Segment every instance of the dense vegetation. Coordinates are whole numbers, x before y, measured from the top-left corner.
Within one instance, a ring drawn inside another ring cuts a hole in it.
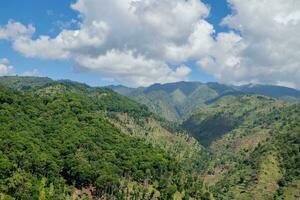
[[[287,102],[280,101],[262,96],[243,95],[235,97],[224,97],[219,100],[215,103],[203,108],[201,108],[199,112],[193,115],[183,122],[182,126],[191,134],[202,144],[207,147],[214,141],[222,137],[224,134],[229,133],[242,125],[248,125],[248,130],[255,127],[247,124],[258,121],[257,116],[263,116],[268,113],[274,109],[279,108],[288,104]]]
[[[215,83],[202,84],[196,83],[184,83],[157,85],[147,88],[132,89],[118,86],[114,89],[131,95],[135,93],[137,97],[149,107],[137,103],[106,88],[96,88],[70,81],[53,81],[47,78],[25,77],[2,77],[0,81],[0,200],[54,199],[174,199],[179,200],[192,199],[300,199],[300,104],[293,101],[285,101],[263,96],[246,94],[231,87]],[[175,120],[186,118],[181,124],[170,122],[150,112],[149,109],[160,114],[163,108],[171,117],[173,108],[178,115]],[[169,108],[163,107],[167,101]]]
[[[285,108],[279,111],[278,110],[271,113],[261,123],[271,123],[269,129],[269,135],[266,139],[262,140],[256,145],[254,149],[244,148],[243,153],[241,152],[235,156],[236,162],[236,166],[228,170],[227,175],[220,179],[213,188],[213,192],[217,198],[222,199],[226,198],[241,199],[300,199],[299,192],[300,187],[299,183],[300,177],[299,168],[300,170],[300,164],[299,160],[300,156],[300,147],[299,143],[300,133],[299,129],[300,125],[299,123],[300,117],[299,113],[300,105]],[[259,138],[259,135],[254,136]],[[228,163],[228,160],[223,161]]]
[[[299,199],[300,184],[299,186],[300,175],[299,171],[300,167],[300,105],[277,100],[261,96],[244,95],[236,97],[226,97],[207,108],[202,109],[199,113],[192,116],[183,123],[183,127],[189,130],[201,143],[207,147],[210,152],[210,161],[207,167],[206,175],[204,175],[204,182],[216,199]]]
[[[124,199],[128,197],[140,199],[156,197],[162,199],[168,199],[176,193],[184,192],[186,196],[200,196],[202,191],[193,189],[195,184],[201,184],[197,177],[186,174],[178,160],[172,157],[163,149],[140,137],[136,137],[124,134],[108,119],[116,113],[121,113],[130,117],[136,123],[151,116],[146,107],[138,104],[107,89],[98,88],[94,89],[75,83],[48,83],[44,86],[39,87],[28,92],[18,92],[1,86],[0,91],[0,188],[1,199],[66,199],[79,193],[82,188],[86,188],[96,197]]]

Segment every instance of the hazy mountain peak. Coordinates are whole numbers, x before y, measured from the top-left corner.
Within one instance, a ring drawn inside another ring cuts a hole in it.
[[[135,89],[125,89],[121,87],[116,88],[114,87],[110,87],[115,91],[127,96],[141,103],[145,104],[152,109],[152,111],[157,113],[170,120],[179,120],[196,111],[200,108],[217,101],[226,96],[236,96],[244,94],[254,94],[263,95],[276,98],[288,100],[299,101],[300,99],[300,91],[290,88],[279,86],[251,84],[240,86],[232,86],[214,82],[203,83],[199,82],[188,82],[182,81],[180,82],[161,84],[154,84],[141,90]],[[179,116],[175,118],[169,116]]]

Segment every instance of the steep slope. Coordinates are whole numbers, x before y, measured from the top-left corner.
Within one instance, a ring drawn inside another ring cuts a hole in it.
[[[51,199],[84,198],[84,196],[91,198],[124,199],[159,199],[170,199],[176,195],[180,199],[189,196],[197,198],[203,194],[202,190],[194,187],[197,185],[201,187],[202,183],[197,171],[201,166],[203,150],[193,139],[180,133],[174,134],[166,123],[160,120],[146,108],[108,89],[94,88],[71,82],[54,82],[22,93],[0,86],[0,95],[0,197],[6,199]],[[190,165],[184,164],[187,159],[191,159]],[[124,121],[122,117],[126,117],[128,121]],[[194,166],[200,167],[195,171]]]
[[[256,85],[232,86],[216,83],[206,83],[206,84],[198,82],[176,82],[178,83],[159,84],[155,84],[146,88],[139,88],[135,89],[122,86],[111,86],[109,87],[119,93],[146,105],[150,108],[151,111],[156,113],[171,121],[180,121],[187,118],[191,114],[196,112],[200,109],[216,102],[220,99],[227,96],[238,96],[242,94],[252,94],[261,95],[292,101],[300,101],[300,91],[294,89],[278,86]]]
[[[299,130],[300,126],[299,122],[300,116],[300,107],[299,104],[276,110],[272,112],[261,121],[262,124],[269,123],[268,135],[265,140],[260,141],[253,151],[246,152],[234,168],[228,171],[228,175],[223,178],[216,184],[214,193],[215,193],[217,197],[223,199],[224,197],[238,199],[299,199],[299,195],[298,191],[300,190],[299,184],[300,175],[299,171],[300,167],[299,159],[300,155],[299,149],[300,145],[299,140],[300,132]]]
[[[203,145],[207,147],[214,141],[219,138],[228,133],[241,126],[245,126],[254,121],[257,120],[257,117],[269,112],[273,109],[281,107],[286,105],[287,103],[282,101],[278,101],[274,99],[262,96],[242,95],[241,96],[235,97],[228,96],[222,98],[214,104],[199,110],[199,113],[193,115],[185,121],[183,122],[182,126],[194,137]]]
[[[300,177],[299,168],[300,148],[299,133],[300,105],[277,100],[261,96],[245,95],[235,97],[227,97],[223,98],[208,108],[203,109],[199,114],[194,115],[183,124],[199,141],[209,149],[211,160],[208,165],[206,175],[204,175],[204,183],[216,199],[281,199],[289,196],[289,199],[299,199],[297,192],[300,188],[298,182]]]
[[[217,92],[206,85],[199,82],[177,82],[179,83],[159,84],[155,84],[149,87],[145,88],[138,88],[129,92],[126,89],[125,93],[122,86],[116,87],[109,87],[112,89],[122,94],[127,96],[132,99],[145,105],[153,112],[158,114],[170,121],[178,121],[185,117],[199,107],[204,106],[206,101],[213,98],[218,96]]]
[[[71,81],[54,81],[42,78],[6,77],[0,79],[5,86],[0,86],[0,199],[155,199],[299,199],[300,175],[299,151],[300,147],[300,105],[292,101],[285,101],[259,95],[245,94],[234,87],[213,83],[206,84],[185,82],[173,84],[155,85],[149,88],[134,89],[118,86],[117,90],[128,95],[134,95],[138,102],[147,102],[143,106],[106,88],[97,88]],[[151,110],[177,120],[186,117],[181,127],[148,111]]]

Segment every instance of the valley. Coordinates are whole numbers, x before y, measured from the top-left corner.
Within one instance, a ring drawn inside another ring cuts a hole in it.
[[[17,199],[137,199],[215,200],[220,199],[299,199],[300,183],[300,91],[284,87],[259,85],[231,86],[215,83],[183,82],[167,84],[157,84],[144,88],[129,88],[124,86],[94,87],[66,80],[56,81],[47,78],[10,76],[12,77],[0,77],[0,199],[10,200]]]
[[[178,122],[182,121],[199,109],[204,108],[220,100],[224,97],[231,97],[243,95],[243,94],[260,95],[266,96],[278,99],[286,100],[290,102],[300,102],[300,92],[297,90],[281,86],[257,85],[252,84],[239,86],[226,85],[212,82],[207,83],[195,82],[176,82],[178,83],[159,84],[155,84],[146,88],[142,87],[138,88],[129,88],[121,85],[117,86],[107,86],[111,89],[118,93],[126,96],[138,102],[147,106],[151,111],[160,115],[170,121]]]

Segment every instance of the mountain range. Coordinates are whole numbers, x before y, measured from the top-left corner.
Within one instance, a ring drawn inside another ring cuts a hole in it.
[[[226,96],[237,96],[243,94],[257,94],[290,101],[300,101],[300,91],[290,88],[280,86],[264,85],[256,85],[252,84],[240,86],[233,86],[221,84],[213,82],[209,83],[193,82],[176,82],[178,83],[159,84],[155,84],[148,87],[133,88],[129,88],[121,85],[117,86],[108,86],[115,91],[149,107],[151,111],[158,114],[171,121],[179,121],[184,119],[196,111]]]
[[[0,77],[0,199],[11,200],[48,199],[52,200],[61,199],[83,200],[90,199],[113,199],[160,200],[164,199],[183,200],[219,200],[223,199],[254,200],[280,199],[295,200],[300,198],[300,114],[299,91],[285,87],[258,85],[230,86],[217,83],[184,82],[165,84],[156,84],[146,88],[130,88],[122,86],[94,87],[68,80],[55,81],[48,78],[34,77],[13,77]]]

